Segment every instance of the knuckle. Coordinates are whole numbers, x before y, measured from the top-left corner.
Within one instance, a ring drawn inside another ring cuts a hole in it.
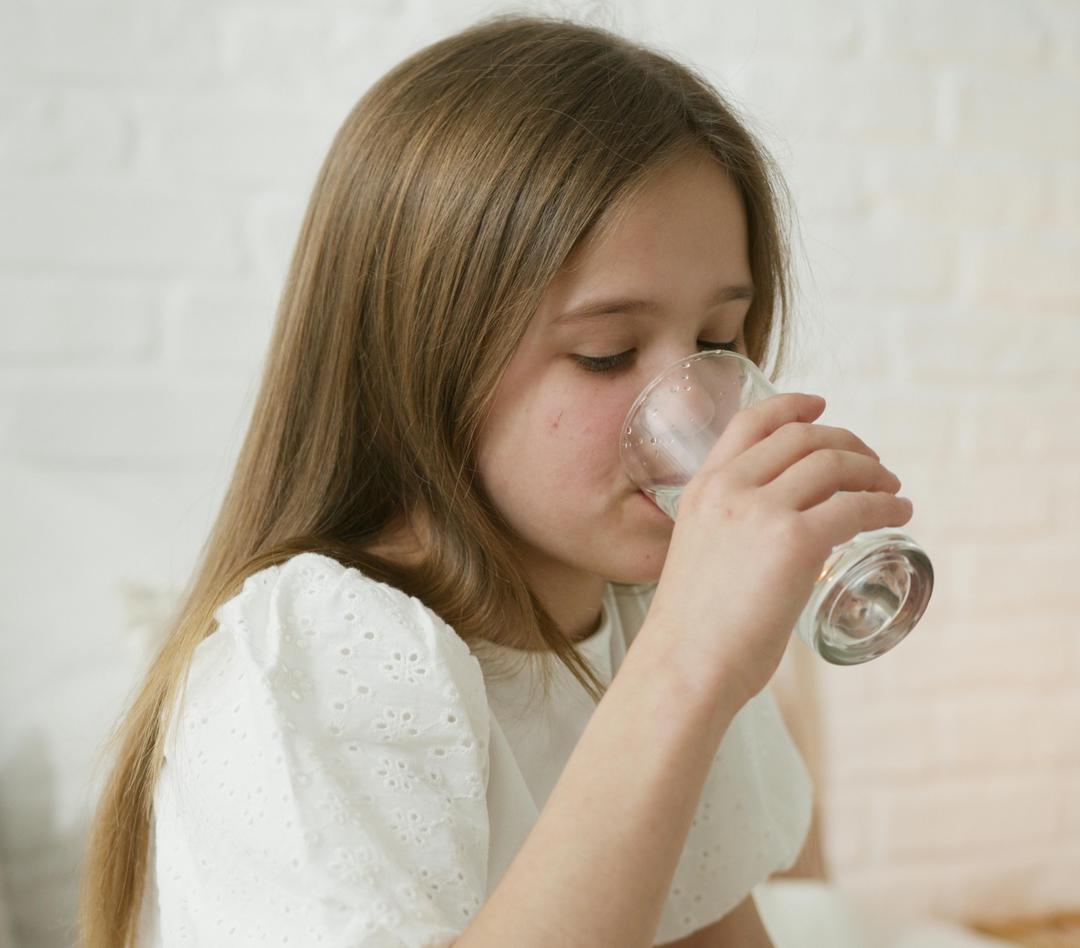
[[[790,440],[796,445],[811,444],[815,439],[815,426],[811,423],[799,421],[790,421],[781,426],[781,430],[785,438]]]
[[[769,434],[770,427],[766,420],[757,416],[740,413],[729,422],[729,427],[734,423],[739,439],[756,443]]]
[[[809,539],[809,531],[804,521],[795,511],[774,509],[768,520],[768,530],[771,543],[786,551],[788,555],[798,555],[807,547]]]
[[[797,512],[793,511],[775,521],[772,541],[777,549],[790,565],[799,569],[808,568],[823,561],[832,548],[804,517]]]
[[[697,508],[704,504],[711,506],[727,496],[729,491],[725,468],[719,466],[706,464],[702,466],[686,485],[683,491],[680,501],[681,507],[689,503]]]
[[[816,463],[820,465],[824,472],[831,475],[836,475],[843,469],[845,462],[844,454],[841,450],[833,448],[825,448],[815,452]]]

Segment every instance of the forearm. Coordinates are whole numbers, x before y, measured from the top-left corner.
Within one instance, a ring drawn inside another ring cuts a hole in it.
[[[510,944],[522,948],[558,945],[564,948],[644,948],[651,946],[707,774],[736,708],[691,686],[671,658],[666,637],[650,638],[644,625],[569,759],[538,820],[501,880],[456,944],[461,948],[493,948]]]

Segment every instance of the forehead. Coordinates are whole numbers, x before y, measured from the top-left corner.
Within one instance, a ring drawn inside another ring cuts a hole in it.
[[[550,320],[567,310],[600,296],[642,297],[685,287],[692,293],[696,285],[703,291],[720,285],[752,283],[748,255],[747,220],[741,196],[732,178],[713,159],[696,156],[682,159],[652,175],[636,192],[614,205],[574,249],[545,293],[544,308]]]

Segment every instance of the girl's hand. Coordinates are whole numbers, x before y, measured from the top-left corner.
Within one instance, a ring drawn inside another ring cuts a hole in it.
[[[764,688],[779,664],[796,623],[833,548],[861,532],[908,523],[913,511],[910,501],[894,496],[902,484],[865,443],[846,429],[810,423],[824,410],[824,398],[787,392],[764,399],[736,413],[681,495],[677,520],[646,623],[668,638],[667,654],[683,662],[690,677],[737,709]]]

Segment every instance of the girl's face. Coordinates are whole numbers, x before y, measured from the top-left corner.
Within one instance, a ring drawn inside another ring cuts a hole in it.
[[[621,222],[601,241],[582,242],[550,287],[497,387],[494,408],[481,434],[477,459],[480,477],[489,495],[517,534],[515,540],[527,566],[552,594],[582,598],[597,593],[605,581],[652,582],[660,577],[674,523],[638,490],[621,467],[618,448],[621,423],[640,389],[665,367],[713,342],[746,354],[743,332],[752,281],[748,257],[746,219],[740,196],[725,172],[703,153],[687,157],[660,174],[636,199]],[[648,307],[610,306],[611,312],[571,319],[570,312],[599,301],[646,300]],[[586,361],[624,353],[608,371],[590,371]]]

